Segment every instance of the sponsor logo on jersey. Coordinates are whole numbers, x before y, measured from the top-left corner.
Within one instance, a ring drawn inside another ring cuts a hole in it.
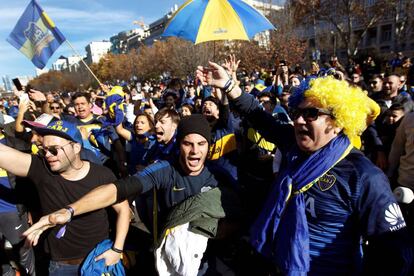
[[[179,188],[174,185],[173,187],[173,191],[176,192],[182,191],[185,190],[185,187]]]
[[[400,229],[406,226],[401,210],[397,203],[391,203],[385,211],[385,220],[391,225],[390,230],[391,231],[395,231]]]
[[[319,187],[321,190],[322,191],[326,191],[330,189],[335,183],[336,182],[336,178],[334,175],[326,174],[319,178],[318,182],[317,182]]]

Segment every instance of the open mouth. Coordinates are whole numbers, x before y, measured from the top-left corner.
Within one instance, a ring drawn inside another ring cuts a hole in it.
[[[311,137],[312,134],[311,131],[307,130],[308,129],[300,128],[302,129],[298,129],[296,130],[297,136],[302,137],[302,138],[306,136],[309,137]]]
[[[204,110],[203,113],[203,115],[207,116],[211,116],[212,114],[213,113],[209,110]]]
[[[191,157],[189,157],[188,160],[188,162],[191,167],[195,167],[199,165],[201,158]]]

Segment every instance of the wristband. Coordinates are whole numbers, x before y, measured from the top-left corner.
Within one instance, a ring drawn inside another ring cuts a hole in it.
[[[111,250],[117,253],[122,254],[123,252],[123,250],[119,249],[114,246],[113,247],[112,245]]]
[[[71,221],[74,215],[74,211],[75,212],[73,208],[71,206],[67,206],[63,208],[67,210],[70,212],[70,217],[68,221],[66,222],[69,223]]]
[[[227,91],[231,85],[232,84],[232,80],[234,80],[230,77],[222,89],[223,91]]]
[[[232,82],[230,86],[225,90],[224,91],[225,94],[227,94],[231,92],[236,86],[236,81],[231,80],[233,81]]]

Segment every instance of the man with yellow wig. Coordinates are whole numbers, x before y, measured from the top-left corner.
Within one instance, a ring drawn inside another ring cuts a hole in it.
[[[407,274],[412,261],[412,249],[406,239],[406,225],[398,205],[392,194],[387,177],[353,146],[369,122],[373,120],[378,112],[378,108],[360,88],[350,86],[347,82],[338,80],[328,76],[305,80],[289,98],[290,116],[295,125],[282,124],[261,109],[258,102],[249,94],[243,94],[232,74],[217,64],[211,62],[209,68],[199,67],[196,74],[204,85],[210,85],[222,89],[235,106],[236,110],[246,117],[265,139],[276,144],[283,154],[283,163],[279,175],[259,216],[251,229],[251,243],[256,250],[270,260],[285,275],[396,275]]]

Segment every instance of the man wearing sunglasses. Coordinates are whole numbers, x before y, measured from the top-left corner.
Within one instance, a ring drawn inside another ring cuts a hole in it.
[[[200,195],[206,193],[217,186],[217,180],[205,165],[212,136],[209,123],[202,114],[193,114],[180,120],[177,129],[176,143],[179,147],[179,157],[173,161],[162,160],[150,165],[142,171],[133,176],[108,183],[114,183],[101,186],[86,195],[72,205],[74,212],[62,209],[48,216],[44,216],[25,233],[29,239],[38,239],[37,235],[52,226],[55,222],[61,224],[67,222],[73,215],[77,216],[112,204],[125,198],[135,198],[140,195],[156,190],[159,198],[159,210],[160,226],[168,222],[170,212],[176,208],[185,210],[182,214],[181,222],[188,222],[187,219],[200,218],[192,211],[206,208],[201,205],[196,206],[191,204],[182,209],[186,205],[185,201]],[[202,250],[190,255],[194,263],[200,263],[200,254],[204,252],[206,244],[188,244],[187,249],[174,254],[171,263],[177,260],[189,260],[185,258],[196,247]],[[192,266],[191,262],[182,264],[178,261],[177,266],[172,265],[168,266],[171,275],[182,275],[182,273],[171,273],[180,266],[181,271],[187,271],[184,267]],[[209,217],[212,213],[205,212],[202,216]],[[220,208],[216,201],[212,206]],[[206,232],[216,229],[214,225]],[[192,272],[187,275],[196,275]],[[177,248],[173,246],[169,249]]]
[[[208,70],[202,67],[197,69],[197,76],[204,85],[210,85],[222,89],[233,103],[236,110],[251,122],[265,139],[275,143],[283,155],[282,167],[265,204],[251,230],[251,243],[258,252],[265,256],[286,275],[354,275],[358,274],[371,275],[398,275],[407,274],[412,260],[412,250],[410,244],[406,242],[406,226],[399,207],[390,189],[388,180],[385,175],[357,150],[351,144],[356,143],[367,124],[374,119],[378,108],[361,89],[331,76],[317,78],[302,82],[289,99],[289,104],[294,125],[283,124],[262,110],[256,100],[250,95],[242,93],[236,82],[224,68],[215,63],[210,62]]]
[[[81,159],[80,154],[82,147],[82,137],[76,126],[70,122],[58,120],[50,123],[45,127],[38,126],[33,128],[37,134],[43,137],[39,156],[26,154],[0,144],[0,167],[18,176],[30,178],[37,188],[41,204],[42,212],[46,214],[62,208],[67,208],[71,212],[70,208],[65,206],[78,199],[97,186],[105,183],[112,182],[116,179],[109,169]],[[108,238],[109,232],[109,225],[106,211],[102,209],[75,220],[61,228],[56,227],[49,232],[45,242],[46,250],[50,253],[51,259],[49,267],[49,275],[78,275],[79,266],[90,251],[101,241]],[[106,265],[112,265],[119,261],[129,225],[129,207],[127,201],[112,205],[118,216],[117,221],[116,238],[112,249],[105,252],[100,257],[105,259]]]
[[[369,95],[372,96],[373,94],[381,92],[383,88],[383,79],[381,75],[379,74],[374,74],[369,81]]]

